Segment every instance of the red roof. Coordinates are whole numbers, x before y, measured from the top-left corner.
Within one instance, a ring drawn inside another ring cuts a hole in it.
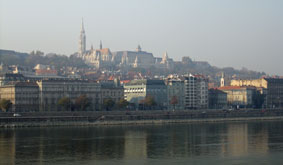
[[[111,52],[109,48],[105,48],[101,49],[97,50],[97,51],[101,52],[102,55],[109,54],[111,54]]]
[[[121,80],[120,83],[123,84],[129,83],[131,80]]]

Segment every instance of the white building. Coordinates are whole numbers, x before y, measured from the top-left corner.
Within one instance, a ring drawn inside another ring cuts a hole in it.
[[[184,102],[185,106],[185,109],[203,109],[208,108],[208,81],[204,76],[200,75],[190,75],[192,74],[185,76],[184,84],[185,98]]]

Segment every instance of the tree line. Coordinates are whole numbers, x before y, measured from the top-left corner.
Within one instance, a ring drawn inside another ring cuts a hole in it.
[[[75,111],[73,110],[80,111],[84,111],[88,110],[91,106],[92,103],[90,98],[89,98],[85,95],[80,95],[73,103],[72,100],[70,98],[66,97],[59,99],[58,103],[57,103],[60,109],[60,110],[65,111]],[[104,98],[102,106],[103,110],[110,111],[114,109],[118,109],[120,110],[126,108],[129,104],[129,102],[127,100],[123,99],[121,99],[117,102],[116,102],[110,98]]]

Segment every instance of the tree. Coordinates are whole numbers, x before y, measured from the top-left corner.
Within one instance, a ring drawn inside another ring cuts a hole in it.
[[[7,112],[9,111],[12,105],[11,101],[6,99],[1,99],[0,102],[0,109],[1,107],[2,111]]]
[[[118,103],[117,103],[119,108],[124,108],[128,106],[129,104],[129,102],[128,101],[124,99],[120,99]]]
[[[75,108],[80,111],[85,111],[91,104],[91,102],[89,98],[85,95],[80,95],[75,101]]]
[[[103,105],[106,109],[107,111],[112,109],[114,107],[115,103],[112,99],[108,98],[107,98],[103,100]]]
[[[64,112],[65,111],[71,110],[72,104],[71,100],[69,99],[71,98],[65,97],[61,98],[58,102],[58,105],[63,108]]]
[[[175,111],[175,107],[177,103],[178,105],[178,100],[176,96],[173,96],[170,101],[170,105],[171,103],[174,107],[173,111],[174,109]]]
[[[151,109],[152,107],[156,105],[156,103],[154,97],[150,95],[147,95],[144,100],[144,104]]]

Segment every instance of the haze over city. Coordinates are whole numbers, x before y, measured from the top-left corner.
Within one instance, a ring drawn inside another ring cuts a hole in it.
[[[182,56],[189,56],[193,59],[207,61],[213,65],[221,67],[231,66],[237,68],[245,67],[257,71],[263,71],[269,74],[283,75],[283,68],[281,64],[283,51],[283,1],[273,0],[266,1],[262,0],[239,0],[235,1],[219,0],[212,1],[204,0],[180,0],[176,1],[162,0],[149,1],[125,0],[119,1],[115,0],[93,1],[88,0],[78,1],[63,0],[59,1],[51,0],[47,1],[25,0],[27,1],[0,0],[0,49],[5,49],[26,52],[34,50],[40,50],[46,53],[50,52],[68,55],[78,51],[78,41],[82,16],[84,20],[87,39],[87,50],[93,44],[95,48],[99,48],[99,41],[102,40],[104,46],[114,51],[119,50],[134,50],[139,43],[145,51],[151,52],[160,58],[165,51],[175,60],[180,60]]]

